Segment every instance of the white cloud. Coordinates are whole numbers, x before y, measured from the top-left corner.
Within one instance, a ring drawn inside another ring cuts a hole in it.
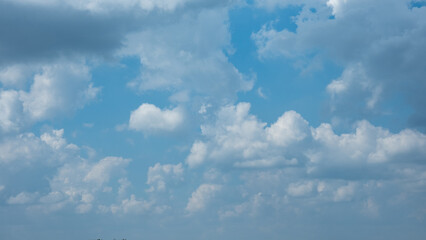
[[[259,56],[263,58],[282,56],[299,61],[308,62],[307,66],[320,59],[330,59],[338,65],[342,66],[344,70],[341,77],[330,84],[327,89],[334,99],[331,107],[335,110],[334,114],[342,115],[346,118],[375,113],[380,106],[379,101],[385,99],[405,99],[416,111],[417,117],[426,115],[422,104],[425,100],[426,85],[422,84],[426,70],[421,63],[426,56],[426,42],[417,40],[426,37],[426,7],[410,7],[411,1],[389,0],[370,1],[366,0],[355,1],[351,0],[330,0],[317,2],[313,1],[303,1],[297,4],[303,6],[302,10],[295,19],[297,27],[296,31],[292,32],[286,29],[276,30],[272,24],[266,24],[256,33],[252,37],[258,47]],[[258,1],[261,6],[278,7],[285,7],[296,2],[292,1]]]
[[[2,68],[4,69],[0,69],[0,81],[3,85],[5,87],[11,87],[20,89],[24,87],[34,70],[33,67],[30,67],[26,65],[12,65]]]
[[[313,191],[314,185],[314,183],[310,181],[308,182],[292,183],[288,185],[287,191],[289,195],[297,197],[304,196],[309,194]]]
[[[92,166],[85,176],[83,180],[85,182],[92,182],[97,184],[98,185],[102,185],[107,182],[109,181],[109,179],[113,172],[118,171],[124,166],[126,166],[130,161],[130,159],[126,159],[119,157],[107,157],[102,159],[97,163]]]
[[[212,184],[203,184],[198,187],[196,191],[194,191],[189,199],[186,207],[186,211],[190,213],[194,213],[203,210],[209,202],[215,195],[217,192],[221,190],[221,186],[220,185]]]
[[[426,153],[426,136],[419,132],[408,129],[406,129],[397,134],[391,135],[381,138],[377,140],[377,148],[375,152],[369,155],[369,160],[373,162],[382,162],[391,160],[397,158],[404,158],[409,161],[419,161],[423,160]]]
[[[0,192],[4,190],[5,188],[5,186],[4,185],[0,185]]]
[[[17,131],[24,124],[25,126],[26,120],[23,115],[23,109],[22,104],[19,98],[19,92],[13,90],[9,90],[5,91],[0,88],[0,112],[2,113],[0,116],[0,129],[5,132],[13,131]]]
[[[26,204],[30,203],[34,201],[38,194],[36,193],[32,193],[22,192],[17,195],[13,197],[10,197],[7,201],[8,204]]]
[[[151,186],[148,190],[149,191],[164,191],[169,183],[183,180],[183,174],[184,170],[181,163],[175,165],[169,164],[165,164],[163,165],[159,163],[156,163],[153,167],[149,167],[148,172],[147,184]]]
[[[4,88],[0,89],[0,110],[4,113],[0,117],[0,129],[6,132],[17,131],[36,122],[54,118],[63,115],[67,115],[80,108],[95,98],[101,89],[92,86],[89,70],[85,64],[76,62],[60,62],[56,64],[47,64],[40,66],[33,65],[23,66],[19,66],[19,71],[27,71],[32,74],[22,73],[24,75],[33,77],[29,91],[8,89]],[[19,85],[18,89],[26,89],[19,82],[23,81],[21,76],[9,76],[12,75],[19,75],[18,73],[12,74],[8,68],[4,74],[3,79],[13,85]]]
[[[135,195],[132,194],[129,199],[123,199],[120,205],[113,205],[108,208],[109,207],[103,207],[104,211],[110,211],[114,214],[140,214],[150,210],[153,204],[152,202],[148,202],[144,200],[137,200],[135,196]]]
[[[71,110],[74,110],[83,106],[89,101],[95,98],[100,89],[93,87],[90,82],[91,78],[88,68],[84,64],[68,63],[63,64],[47,65],[42,68],[42,73],[35,75],[33,83],[29,92],[20,92],[20,98],[23,103],[24,113],[28,113],[31,118],[35,120],[44,120],[60,113],[64,114]]]
[[[364,207],[363,211],[367,216],[374,217],[378,217],[379,213],[379,207],[377,203],[371,198],[368,198],[364,203]]]
[[[228,60],[225,51],[230,51],[231,45],[227,12],[225,8],[217,8],[212,10],[204,10],[194,13],[185,13],[169,24],[147,28],[140,32],[129,34],[125,43],[126,47],[122,51],[122,55],[137,55],[140,59],[142,68],[140,77],[129,83],[130,87],[143,91],[154,90],[165,90],[175,93],[185,93],[184,99],[196,95],[207,95],[208,100],[222,103],[235,98],[235,93],[239,91],[246,91],[252,88],[253,82],[242,75]],[[174,95],[173,100],[178,96]]]
[[[187,157],[186,162],[189,166],[190,167],[194,167],[198,165],[202,164],[206,156],[207,149],[206,148],[206,144],[200,141],[197,141],[192,145],[189,156]]]
[[[235,106],[226,106],[218,110],[215,122],[201,126],[204,141],[196,140],[185,162],[191,167],[203,165],[228,166],[239,168],[262,168],[281,167],[285,168],[292,167],[303,168],[305,172],[314,176],[320,176],[324,174],[340,178],[345,176],[338,174],[344,168],[347,176],[355,177],[350,173],[354,173],[359,177],[376,177],[374,171],[380,164],[391,163],[399,164],[410,163],[420,163],[426,156],[426,135],[417,131],[410,129],[403,130],[398,133],[392,133],[386,129],[374,126],[367,121],[360,121],[355,124],[351,133],[336,134],[330,124],[324,123],[316,128],[309,126],[308,122],[297,113],[293,111],[286,112],[268,127],[266,123],[261,122],[254,116],[249,113],[250,104],[246,103],[240,103]],[[387,168],[385,173],[381,170],[381,174],[395,174],[396,169]],[[371,171],[357,172],[366,167]]]
[[[63,129],[58,129],[60,130],[54,130],[53,129],[52,134],[46,133],[42,134],[40,137],[41,140],[54,149],[58,149],[66,145],[66,141],[63,137],[64,131]]]
[[[294,111],[286,112],[273,124],[266,130],[267,134],[267,139],[277,145],[285,147],[291,143],[298,142],[302,140],[307,137],[310,133],[309,125],[307,121],[301,117],[301,115]]]
[[[126,194],[128,188],[131,186],[131,182],[126,178],[122,178],[118,180],[118,182],[120,185],[118,192],[119,196],[122,196]]]
[[[317,2],[325,2],[325,0],[255,0],[254,2],[257,7],[265,8],[271,10],[272,10],[278,7],[279,8],[284,8],[291,5],[298,5],[296,6],[308,4],[310,5],[313,4]]]
[[[348,201],[352,199],[352,198],[355,193],[355,189],[356,185],[355,183],[349,183],[348,185],[340,187],[334,192],[334,201],[338,202],[343,201]]]
[[[263,195],[262,197],[262,193],[259,192],[250,198],[249,201],[244,202],[240,204],[236,205],[230,210],[223,210],[219,211],[219,217],[223,219],[224,218],[237,217],[247,212],[252,216],[256,215],[256,212],[257,214],[259,208],[263,205],[265,201]]]
[[[76,205],[76,213],[85,213],[91,210],[96,199],[97,194],[101,193],[109,185],[107,185],[112,177],[119,176],[124,174],[124,169],[131,160],[118,157],[106,157],[95,163],[91,163],[83,159],[68,163],[59,168],[55,176],[49,181],[50,185],[50,193],[42,197],[45,206],[43,207],[53,210],[58,210],[69,204]]]
[[[63,129],[54,130],[43,133],[39,138],[32,133],[24,133],[9,137],[3,138],[0,142],[0,163],[7,164],[13,164],[16,169],[17,166],[28,165],[37,162],[40,164],[55,165],[65,161],[71,157],[76,157],[76,153],[78,149],[77,145],[67,143],[63,136]]]
[[[181,108],[177,107],[171,110],[167,109],[162,110],[154,105],[146,103],[140,105],[137,110],[132,111],[130,116],[129,123],[129,129],[146,132],[165,131],[174,131],[183,124],[184,118],[184,114]]]

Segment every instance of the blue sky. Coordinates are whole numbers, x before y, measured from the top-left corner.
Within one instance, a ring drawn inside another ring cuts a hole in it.
[[[0,0],[0,239],[7,239],[249,239],[423,239],[426,234],[426,110],[426,40],[426,3],[421,0],[300,0],[125,0],[121,1]]]

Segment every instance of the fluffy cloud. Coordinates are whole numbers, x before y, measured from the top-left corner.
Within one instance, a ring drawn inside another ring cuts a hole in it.
[[[16,64],[16,65],[7,66],[0,70],[0,82],[6,87],[14,87],[19,88],[19,89],[24,87],[28,79],[31,75],[34,70],[31,66],[24,65],[20,65]]]
[[[96,195],[104,191],[108,191],[108,184],[112,176],[119,176],[124,173],[124,169],[131,160],[118,157],[106,157],[95,163],[91,163],[83,159],[74,163],[68,163],[59,168],[56,175],[49,181],[50,187],[50,193],[42,197],[42,203],[39,207],[50,211],[54,210],[58,210],[64,207],[68,204],[74,205],[77,213],[84,213],[91,210],[96,199]]]
[[[37,162],[37,164],[57,165],[62,162],[68,160],[69,156],[76,156],[77,146],[73,144],[68,144],[66,140],[63,137],[63,129],[58,130],[54,130],[43,133],[40,137],[38,137],[32,133],[25,133],[14,136],[3,138],[0,143],[0,164],[12,165],[16,168],[23,165],[29,165]]]
[[[335,171],[342,169],[349,171],[357,171],[365,167],[372,169],[380,166],[385,167],[384,163],[403,164],[413,162],[421,163],[426,156],[426,136],[414,130],[407,129],[395,134],[383,128],[374,126],[366,121],[360,121],[354,127],[354,133],[336,134],[330,124],[323,123],[316,128],[309,126],[308,122],[297,113],[293,111],[286,112],[274,123],[268,126],[249,113],[250,105],[246,103],[240,103],[235,106],[226,106],[218,111],[216,123],[201,126],[205,141],[196,140],[187,158],[187,163],[191,168],[203,164],[212,164],[220,166],[231,166],[241,168],[263,168],[281,166],[305,167],[306,173],[315,175],[326,172]],[[347,176],[351,175],[346,171]],[[396,170],[387,170],[391,172]]]
[[[161,165],[163,164],[158,163],[153,166],[154,167],[149,167],[148,172],[147,184],[151,186],[148,190],[149,192],[156,191],[164,191],[166,188],[167,183],[171,181],[179,181],[183,180],[183,174],[184,170],[181,163],[177,164],[178,165],[167,164]]]
[[[331,107],[335,114],[342,115],[346,118],[354,118],[350,111],[365,115],[376,113],[379,106],[380,100],[402,97],[416,110],[416,115],[420,117],[426,115],[421,105],[425,101],[424,94],[425,88],[423,77],[426,73],[421,63],[426,56],[426,44],[417,40],[426,37],[425,13],[426,7],[413,7],[411,1],[377,1],[329,0],[315,3],[311,1],[304,1],[298,4],[304,4],[302,10],[296,18],[297,29],[294,33],[286,29],[278,31],[270,25],[266,25],[252,36],[258,47],[258,52],[261,57],[283,56],[310,64],[307,56],[317,55],[317,58],[330,59],[344,68],[342,76],[331,83],[327,89],[333,98]],[[289,1],[284,1],[279,4],[271,4],[278,1],[269,1],[271,7],[285,7],[295,2]],[[362,99],[359,103],[353,99]]]
[[[140,105],[137,110],[132,111],[130,116],[129,123],[129,129],[146,132],[165,131],[174,131],[183,124],[184,116],[183,110],[181,108],[177,107],[171,110],[167,109],[162,110],[154,105],[146,103]]]
[[[0,143],[0,164],[4,170],[2,174],[6,179],[13,180],[13,175],[9,177],[8,169],[12,170],[13,174],[18,174],[26,171],[31,167],[32,174],[35,174],[31,180],[33,184],[43,184],[47,183],[48,193],[43,189],[36,193],[31,193],[24,191],[15,196],[8,197],[8,204],[30,204],[30,209],[48,212],[60,210],[68,206],[74,206],[77,213],[85,213],[91,210],[96,203],[98,195],[104,192],[111,192],[112,188],[108,184],[114,179],[120,183],[120,188],[118,190],[120,197],[124,197],[126,184],[129,185],[130,183],[118,178],[125,173],[124,168],[129,164],[130,160],[119,157],[106,157],[98,161],[91,159],[87,159],[80,157],[83,153],[81,148],[73,144],[68,143],[63,136],[64,129],[46,131],[38,137],[31,133],[20,134],[16,136],[4,137]],[[23,187],[18,184],[18,189]]]
[[[39,120],[48,118],[58,113],[66,113],[67,111],[82,107],[86,102],[93,99],[97,94],[99,89],[92,86],[90,82],[91,79],[88,68],[84,65],[80,64],[66,63],[68,64],[52,65],[43,67],[42,73],[34,76],[34,81],[29,92],[21,92],[21,97],[23,104],[24,112],[29,114],[32,119]]]
[[[252,89],[252,82],[242,75],[228,60],[225,51],[231,50],[230,37],[227,22],[228,18],[226,9],[220,8],[211,10],[204,10],[197,12],[184,14],[170,24],[166,24],[160,27],[150,28],[140,32],[129,34],[125,43],[125,47],[122,51],[122,55],[138,55],[142,66],[141,76],[128,85],[142,91],[153,90],[167,90],[173,92],[186,92],[191,95],[196,94],[207,95],[209,100],[222,102],[230,98],[234,98],[237,91],[244,91]]]
[[[67,62],[50,65],[45,65],[39,68],[41,72],[34,75],[34,78],[29,91],[6,89],[0,89],[0,108],[5,114],[0,117],[0,126],[4,132],[15,131],[20,129],[31,123],[52,118],[59,115],[65,115],[82,107],[88,102],[94,99],[98,93],[100,89],[92,86],[91,77],[87,66],[81,63]]]
[[[2,88],[0,91],[0,111],[3,113],[0,117],[0,129],[3,131],[15,131],[19,129],[22,125],[26,124],[26,120],[23,115],[23,108],[22,103],[19,98],[19,92],[12,90],[4,91]]]
[[[209,202],[215,195],[217,192],[221,190],[221,186],[220,185],[212,184],[203,184],[198,187],[196,191],[194,191],[189,199],[187,204],[186,209],[190,214],[193,213],[203,210]]]

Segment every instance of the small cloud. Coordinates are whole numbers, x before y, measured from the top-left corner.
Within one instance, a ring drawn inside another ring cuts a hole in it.
[[[94,125],[94,123],[83,123],[83,126],[87,128],[92,128]]]
[[[129,129],[145,132],[158,131],[173,131],[183,124],[184,116],[182,109],[179,107],[172,109],[161,109],[152,104],[145,103],[141,105],[140,104],[139,108],[131,112],[131,115],[129,121]]]
[[[347,201],[351,200],[355,192],[355,184],[353,183],[349,183],[348,185],[340,187],[335,191],[334,196],[334,201],[336,202]]]
[[[207,104],[206,106],[206,104],[202,104],[202,105],[199,110],[198,112],[199,114],[203,114],[207,113],[207,109],[211,107],[211,104]]]
[[[261,87],[260,86],[257,90],[257,93],[261,98],[266,99],[267,97],[264,93]]]

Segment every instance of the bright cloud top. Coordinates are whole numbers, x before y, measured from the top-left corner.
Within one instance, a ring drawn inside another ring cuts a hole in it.
[[[132,111],[130,116],[129,123],[129,129],[133,130],[146,132],[159,131],[174,131],[183,124],[184,118],[184,114],[182,109],[178,107],[171,109],[161,109],[151,104],[145,103],[140,105],[136,110]]]

